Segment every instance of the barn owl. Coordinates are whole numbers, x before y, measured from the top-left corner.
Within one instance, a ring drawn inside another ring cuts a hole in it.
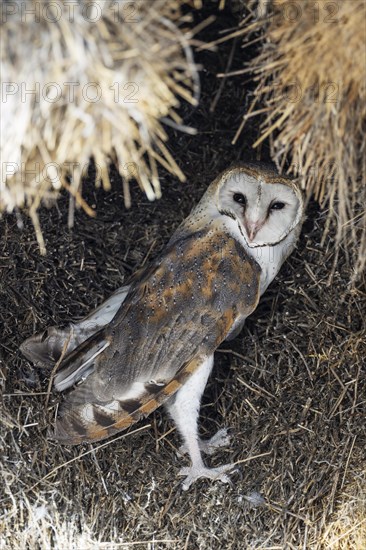
[[[213,365],[214,352],[221,342],[234,336],[240,331],[246,319],[255,309],[261,296],[296,245],[303,218],[303,198],[295,182],[279,175],[267,165],[235,165],[226,170],[209,186],[202,199],[173,235],[163,252],[147,267],[138,272],[127,285],[121,288],[85,319],[62,330],[52,327],[42,334],[31,337],[22,344],[21,349],[25,356],[37,364],[51,365],[64,354],[54,384],[55,390],[68,392],[61,406],[52,437],[64,444],[76,444],[101,440],[129,427],[164,403],[183,439],[182,451],[189,454],[191,464],[179,473],[184,476],[183,489],[188,489],[196,479],[207,478],[227,482],[234,465],[228,464],[209,469],[203,461],[202,453],[210,454],[230,441],[226,430],[221,430],[208,441],[199,439],[197,422],[202,394]]]

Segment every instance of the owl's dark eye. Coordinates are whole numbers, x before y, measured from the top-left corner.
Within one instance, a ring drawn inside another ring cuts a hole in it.
[[[243,194],[239,193],[235,193],[233,196],[233,200],[238,203],[244,205],[246,205],[246,198]]]
[[[281,202],[277,201],[279,202],[275,202],[270,206],[270,210],[281,210],[285,207],[285,203]]]

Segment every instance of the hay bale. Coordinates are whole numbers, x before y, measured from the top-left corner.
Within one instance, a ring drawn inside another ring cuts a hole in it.
[[[366,544],[366,471],[354,478],[354,480],[342,493],[338,499],[338,504],[337,509],[331,520],[326,527],[320,544],[321,548],[335,550],[364,549]]]
[[[108,167],[113,160],[124,180],[124,197],[126,204],[130,204],[128,180],[135,178],[150,200],[161,196],[157,165],[161,165],[183,181],[184,176],[166,147],[167,135],[161,120],[179,127],[182,122],[175,111],[181,98],[195,104],[198,91],[197,76],[187,38],[179,28],[181,17],[180,8],[184,0],[159,0],[152,2],[117,2],[113,0],[68,2],[63,0],[16,0],[2,3],[1,51],[2,93],[0,213],[27,206],[38,231],[38,239],[44,249],[36,215],[39,204],[56,198],[61,188],[66,186],[78,203],[92,213],[81,197],[81,178],[87,173],[90,159],[94,157],[97,184],[102,183],[105,189],[110,189]]]
[[[366,199],[365,183],[366,167],[364,160],[366,141],[363,125],[366,117],[366,69],[364,52],[366,36],[364,22],[366,5],[364,0],[338,0],[333,2],[308,0],[274,0],[265,3],[257,0],[257,17],[252,24],[247,24],[242,32],[252,40],[254,33],[262,33],[262,47],[251,63],[250,68],[254,73],[257,84],[254,102],[244,118],[244,122],[257,112],[265,116],[261,129],[261,135],[253,147],[257,147],[269,136],[272,157],[283,171],[290,161],[289,171],[302,176],[309,196],[314,193],[319,201],[329,209],[329,218],[336,218],[338,223],[337,244],[344,243],[355,263],[356,270],[359,274],[366,264],[366,212],[364,207]]]

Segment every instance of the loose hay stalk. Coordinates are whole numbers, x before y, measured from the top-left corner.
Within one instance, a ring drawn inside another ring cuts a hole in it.
[[[73,18],[70,14],[70,3],[33,0],[18,1],[2,4],[1,43],[2,93],[0,212],[27,207],[34,221],[40,246],[44,251],[44,244],[37,217],[37,208],[42,202],[46,204],[58,197],[61,187],[67,188],[78,205],[91,212],[81,198],[81,181],[93,156],[96,169],[96,184],[110,190],[108,170],[110,163],[114,162],[124,182],[126,206],[130,204],[128,183],[133,177],[151,201],[161,195],[157,163],[161,164],[171,173],[183,181],[185,177],[165,145],[168,138],[161,119],[172,120],[179,126],[181,121],[175,112],[181,98],[193,104],[197,103],[198,79],[187,36],[178,27],[183,20],[179,9],[185,0],[165,0],[119,3],[110,0],[73,3]]]

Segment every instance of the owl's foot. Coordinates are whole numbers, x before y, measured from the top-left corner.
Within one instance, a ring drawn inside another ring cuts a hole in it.
[[[205,440],[200,439],[198,443],[200,451],[208,455],[214,454],[216,450],[222,447],[228,446],[230,442],[230,436],[229,436],[226,428],[219,430],[216,434],[209,439]],[[187,445],[183,444],[179,449],[178,453],[182,456],[189,453]]]
[[[183,490],[187,490],[195,481],[201,478],[211,479],[215,481],[218,480],[224,483],[232,483],[229,477],[226,472],[234,471],[235,465],[231,464],[228,464],[214,468],[210,468],[206,467],[203,464],[198,466],[184,467],[179,471],[179,475],[187,477],[183,482],[182,485]]]

